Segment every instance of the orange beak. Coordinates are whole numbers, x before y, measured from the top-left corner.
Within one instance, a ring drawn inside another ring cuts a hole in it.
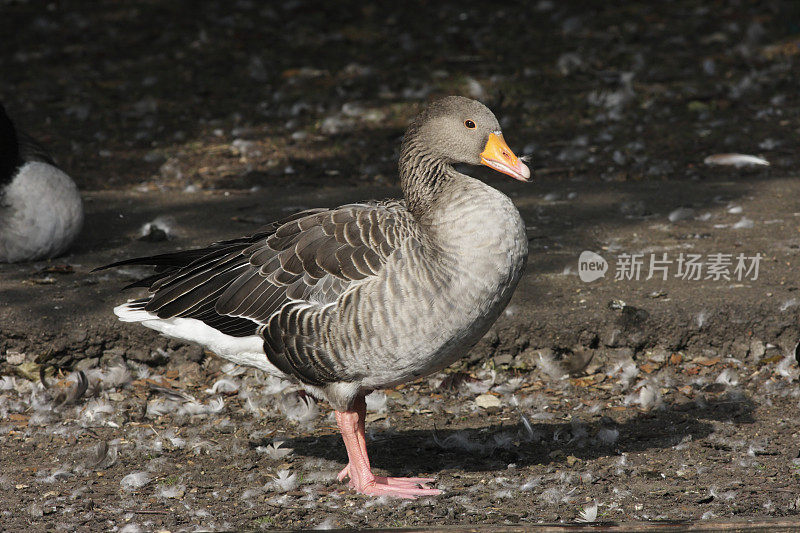
[[[482,164],[516,179],[525,182],[529,181],[531,174],[529,168],[516,157],[504,140],[502,133],[490,133],[484,150],[480,155]]]

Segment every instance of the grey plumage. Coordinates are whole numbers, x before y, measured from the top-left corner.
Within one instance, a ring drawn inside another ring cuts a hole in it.
[[[263,342],[264,357],[281,372],[296,379],[309,390],[328,399],[337,410],[346,410],[356,396],[372,389],[391,386],[440,369],[460,357],[486,332],[510,299],[524,266],[528,248],[523,224],[512,202],[498,191],[453,169],[452,162],[481,163],[481,151],[491,133],[499,133],[499,125],[489,110],[475,101],[454,97],[434,103],[411,124],[405,138],[400,161],[400,177],[405,199],[373,202],[302,212],[261,229],[250,237],[217,243],[207,248],[126,261],[115,264],[151,264],[160,271],[147,279],[152,296],[122,307],[117,314],[145,311],[132,319],[160,330],[160,321],[182,318],[195,319],[237,339],[258,336]],[[475,131],[462,131],[467,118],[479,124]]]

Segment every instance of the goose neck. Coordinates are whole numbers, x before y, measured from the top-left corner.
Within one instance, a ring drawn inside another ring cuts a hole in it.
[[[405,143],[399,161],[399,173],[401,185],[408,209],[419,220],[424,220],[429,213],[436,207],[437,201],[444,189],[451,185],[457,173],[450,163],[432,154],[423,148],[413,143]]]

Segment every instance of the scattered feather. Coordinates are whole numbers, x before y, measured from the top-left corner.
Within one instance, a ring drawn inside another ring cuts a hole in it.
[[[461,451],[472,454],[484,454],[491,453],[491,447],[471,438],[468,432],[464,431],[457,431],[443,439],[439,439],[438,435],[434,431],[433,438],[436,445],[445,450],[454,450]]]
[[[10,376],[2,376],[0,379],[0,391],[6,391],[15,390],[17,383],[17,378]]]
[[[719,374],[715,381],[717,383],[722,384],[726,386],[734,386],[738,385],[739,381],[738,374],[734,370],[730,368],[726,368]]]
[[[531,441],[535,438],[535,433],[532,427],[530,422],[524,414],[520,414],[521,421],[524,429],[524,436],[526,441]]]
[[[118,446],[116,442],[110,443],[106,441],[102,441],[95,445],[91,450],[85,464],[90,470],[99,470],[108,468],[116,463],[118,455]]]
[[[718,165],[739,167],[757,165],[770,166],[769,162],[763,158],[751,155],[735,153],[723,153],[709,156],[704,159],[704,163],[707,165]]]
[[[609,376],[612,377],[618,376],[622,385],[626,389],[630,386],[631,382],[638,376],[640,371],[632,359],[624,359],[617,362],[611,369]]]
[[[558,361],[555,360],[549,355],[544,352],[540,352],[538,359],[538,368],[548,376],[554,379],[562,380],[567,378],[568,374],[561,366]]]
[[[152,475],[147,472],[141,471],[129,474],[123,477],[120,484],[123,489],[127,491],[133,491],[143,487],[149,483],[152,479]]]
[[[290,420],[302,423],[308,423],[315,419],[319,414],[319,410],[314,399],[306,395],[302,396],[296,392],[283,395],[280,404],[281,412]]]
[[[794,298],[791,298],[780,305],[779,309],[782,313],[786,311],[790,308],[798,305],[798,300]]]
[[[158,398],[148,401],[145,416],[148,418],[156,418],[178,410],[180,404],[176,401],[170,400],[166,400]]]
[[[187,486],[180,484],[174,485],[161,485],[156,495],[161,498],[170,499],[179,499],[183,497]]]
[[[206,393],[210,394],[231,393],[239,391],[239,385],[234,381],[228,378],[221,378],[214,383],[211,387],[205,390]]]
[[[539,495],[539,499],[547,503],[554,505],[561,503],[568,503],[572,499],[570,495],[577,489],[573,488],[568,491],[555,487],[551,487],[543,490]]]
[[[649,409],[660,406],[662,402],[660,393],[655,385],[650,382],[639,389],[639,393],[636,402],[644,409],[650,410]]]
[[[81,416],[83,420],[90,423],[102,420],[106,415],[112,415],[115,411],[113,405],[103,399],[93,399],[87,402],[83,408]]]
[[[194,399],[185,403],[181,407],[180,412],[192,415],[216,414],[222,411],[224,407],[224,400],[220,397],[210,399],[206,404],[204,404]]]
[[[293,452],[293,449],[289,448],[282,448],[284,441],[277,440],[267,446],[260,446],[256,447],[257,453],[261,453],[274,460],[280,460]]]
[[[668,218],[669,222],[676,222],[693,218],[695,215],[695,210],[691,208],[681,207],[676,209],[669,213]]]
[[[387,395],[382,391],[375,391],[370,394],[366,396],[366,407],[368,411],[382,413],[386,412],[388,399]]]
[[[537,488],[541,485],[542,479],[541,477],[536,477],[528,480],[520,486],[520,491],[529,491],[533,490]]]
[[[174,220],[170,217],[158,217],[152,221],[145,223],[140,230],[140,239],[143,240],[158,241],[171,239],[175,235],[174,226]]]
[[[708,312],[705,310],[701,310],[697,315],[695,321],[697,325],[698,328],[702,328],[705,324],[707,320],[708,316]]]
[[[297,475],[287,470],[279,470],[273,482],[275,487],[282,492],[288,492],[296,489],[299,483],[297,479]]]
[[[603,428],[598,431],[597,435],[597,439],[604,445],[613,445],[618,440],[619,436],[619,430],[612,428]]]
[[[579,522],[588,523],[595,522],[597,518],[598,510],[598,505],[595,501],[593,504],[585,507],[580,511],[577,520]]]
[[[237,365],[233,363],[225,363],[221,368],[222,372],[230,376],[238,376],[246,372],[248,368],[241,366]]]
[[[323,521],[313,527],[314,530],[326,530],[337,529],[338,525],[336,521],[333,517],[328,517]]]
[[[787,378],[791,381],[794,381],[800,378],[800,369],[798,369],[797,363],[792,355],[786,355],[776,366],[775,371],[781,376]]]

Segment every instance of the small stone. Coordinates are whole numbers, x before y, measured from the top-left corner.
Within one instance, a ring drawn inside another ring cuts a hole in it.
[[[115,348],[103,351],[103,353],[99,360],[99,366],[103,366],[107,367],[112,366],[121,366],[125,365],[124,357],[125,355],[125,350],[120,348]]]
[[[744,361],[750,352],[750,346],[748,343],[741,341],[734,341],[731,345],[730,350],[732,357]]]
[[[74,365],[73,369],[76,371],[85,371],[97,367],[99,362],[99,358],[85,358],[80,360]]]
[[[566,357],[566,361],[571,375],[577,375],[584,371],[595,356],[595,350],[585,348],[581,346],[577,346],[572,349],[572,354]]]
[[[496,365],[510,365],[513,361],[513,356],[508,352],[504,352],[494,356],[493,359]]]
[[[199,362],[203,360],[204,356],[204,351],[202,347],[198,345],[193,344],[185,347],[186,358],[190,361],[195,362]]]
[[[669,351],[661,347],[656,347],[646,353],[646,357],[651,361],[658,363],[662,363],[666,362],[670,354]]]
[[[202,367],[196,362],[189,361],[184,363],[179,364],[176,369],[178,376],[182,383],[188,386],[193,386],[200,383],[203,378],[203,374]]]
[[[71,334],[69,338],[69,342],[73,344],[80,344],[85,342],[88,336],[87,332],[84,330],[76,330]]]
[[[607,350],[608,361],[615,362],[625,360],[632,360],[634,355],[634,350],[626,346],[621,348],[611,349]]]
[[[135,348],[127,351],[127,357],[128,359],[152,365],[160,364],[165,361],[165,357],[157,351],[139,348]]]
[[[540,350],[530,347],[517,354],[513,363],[513,367],[519,369],[531,369],[535,367],[538,359]]]
[[[485,409],[496,408],[500,408],[502,404],[499,398],[493,395],[489,394],[481,394],[475,398],[475,402],[478,407]]]
[[[18,352],[14,351],[8,351],[6,354],[6,362],[11,365],[19,365],[26,361],[27,357],[25,353]]]
[[[144,350],[140,348],[135,348],[128,351],[127,356],[128,359],[140,362],[146,362],[151,359],[150,355],[149,350]]]

